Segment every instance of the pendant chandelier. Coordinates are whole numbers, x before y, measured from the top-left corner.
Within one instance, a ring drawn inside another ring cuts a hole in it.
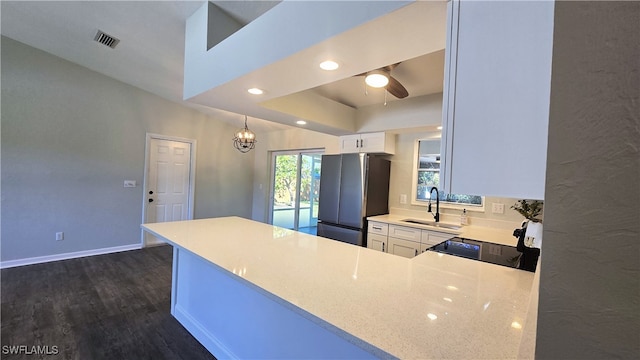
[[[247,117],[245,114],[245,123],[244,128],[239,130],[235,135],[233,139],[234,143],[234,147],[238,150],[243,153],[247,153],[248,152],[255,147],[255,143],[257,142],[256,137],[254,133],[248,129],[247,124]]]

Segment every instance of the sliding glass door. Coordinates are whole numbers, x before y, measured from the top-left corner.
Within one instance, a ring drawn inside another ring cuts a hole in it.
[[[306,150],[304,151],[291,151],[273,152],[272,159],[272,176],[271,201],[270,222],[274,225],[316,235],[317,225],[319,191],[322,150]]]

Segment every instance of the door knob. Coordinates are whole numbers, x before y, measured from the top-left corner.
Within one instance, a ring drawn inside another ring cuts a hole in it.
[[[149,194],[152,195],[153,193],[153,191],[149,191]]]
[[[151,198],[147,200],[149,201],[148,202],[150,203],[154,201],[155,200]]]

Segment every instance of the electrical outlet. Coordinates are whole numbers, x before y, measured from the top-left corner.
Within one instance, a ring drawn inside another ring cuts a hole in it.
[[[501,214],[505,213],[504,212],[504,204],[500,203],[493,203],[492,206],[492,213]]]
[[[407,202],[407,195],[405,194],[401,194],[400,197],[400,204],[406,204]]]
[[[124,187],[136,187],[136,181],[134,180],[124,180]]]
[[[60,241],[64,240],[64,233],[62,232],[56,232],[55,236],[56,240],[56,241]]]

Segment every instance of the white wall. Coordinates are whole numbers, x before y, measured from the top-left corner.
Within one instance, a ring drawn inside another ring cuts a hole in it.
[[[640,354],[640,169],[640,30],[640,2],[559,2],[555,4],[554,40],[545,201],[544,247],[541,259],[540,290],[537,330],[536,359],[637,359]]]
[[[357,132],[373,132],[391,130],[396,131],[404,129],[419,128],[424,128],[428,126],[434,127],[442,124],[442,105],[443,93],[438,93],[412,98],[408,98],[401,100],[389,101],[386,106],[382,103],[359,108],[356,113]]]
[[[2,96],[1,171],[2,191],[1,260],[5,261],[120,246],[139,243],[142,213],[145,136],[147,132],[197,139],[195,214],[197,218],[230,215],[250,217],[253,176],[253,154],[241,154],[232,147],[231,139],[236,129],[220,121],[2,36]],[[123,188],[124,179],[136,180],[140,186],[133,188]],[[58,230],[65,233],[64,241],[55,241],[55,234]]]
[[[273,132],[260,135],[254,151],[255,155],[253,191],[253,198],[252,219],[257,221],[268,222],[268,217],[271,181],[270,177],[271,167],[271,155],[273,151],[313,149],[324,149],[326,154],[339,153],[339,138],[335,136],[296,128],[292,129]]]

